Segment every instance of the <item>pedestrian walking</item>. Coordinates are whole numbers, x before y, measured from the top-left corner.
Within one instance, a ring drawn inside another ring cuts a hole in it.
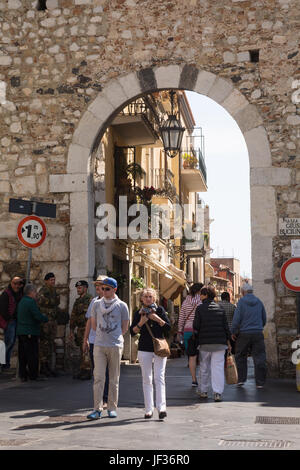
[[[155,354],[152,337],[147,327],[148,326],[155,338],[163,338],[165,334],[170,330],[171,326],[167,315],[163,307],[156,304],[157,298],[156,290],[149,288],[145,288],[140,293],[141,308],[135,312],[133,320],[130,328],[130,332],[133,337],[140,332],[138,348],[138,360],[141,367],[143,382],[143,390],[145,406],[145,419],[150,419],[153,415],[154,406],[153,389],[153,375],[152,364],[154,361],[154,378],[156,394],[156,406],[159,415],[159,419],[163,420],[167,416],[166,407],[165,373],[167,357],[160,357]]]
[[[201,398],[208,398],[208,391],[211,383],[215,401],[222,401],[222,395],[224,388],[224,354],[226,349],[231,350],[230,339],[230,333],[225,312],[214,300],[216,296],[216,290],[211,286],[202,288],[200,293],[202,304],[197,307],[194,320],[193,327],[198,337],[198,341],[200,350],[200,390],[197,391]]]
[[[32,380],[38,380],[39,366],[39,346],[40,324],[48,322],[48,317],[40,312],[36,301],[37,293],[36,287],[31,284],[26,284],[24,291],[24,295],[18,305],[17,312],[17,328],[16,332],[18,337],[18,350],[19,372],[20,379],[23,381]]]
[[[189,294],[183,302],[180,311],[178,322],[178,328],[179,342],[183,338],[185,349],[185,351],[188,351],[188,346],[189,340],[193,334],[193,324],[195,316],[196,307],[201,304],[200,292],[203,285],[202,283],[196,283],[191,286]],[[196,355],[188,355],[188,363],[192,378],[192,386],[197,388],[198,384],[196,376],[196,372],[198,353],[198,349]]]
[[[253,294],[253,287],[248,283],[244,283],[241,289],[243,297],[239,300],[234,314],[232,326],[232,339],[236,341],[236,352],[235,356],[238,373],[238,387],[243,386],[247,379],[247,364],[248,352],[250,348],[254,364],[256,384],[257,388],[263,388],[266,380],[267,368],[265,347],[263,329],[266,323],[266,313],[265,308],[261,300]]]
[[[97,296],[92,299],[86,314],[86,319],[87,319],[85,331],[84,335],[83,346],[82,346],[84,355],[87,351],[89,352],[92,368],[92,373],[94,370],[94,345],[96,336],[96,332],[91,326],[91,312],[94,302],[98,299],[102,299],[103,295],[101,287],[102,285],[102,281],[108,277],[100,274],[95,282],[94,281]],[[103,395],[103,409],[107,409],[108,395],[109,379],[109,375],[108,366],[106,366],[106,374],[104,390]]]
[[[5,364],[2,364],[2,369],[10,369],[10,361],[12,352],[16,339],[17,315],[17,307],[23,295],[23,290],[24,282],[22,278],[18,276],[14,276],[8,286],[0,296],[0,328],[4,329],[5,357]]]
[[[127,304],[119,299],[116,293],[118,285],[116,279],[108,277],[102,281],[101,289],[103,294],[103,298],[95,300],[91,313],[91,326],[96,331],[96,335],[94,347],[94,383],[93,387],[94,403],[94,409],[86,418],[93,420],[101,418],[103,407],[103,394],[105,382],[105,375],[107,364],[109,369],[108,413],[109,418],[113,418],[117,417],[118,394],[119,388],[120,365],[122,356],[124,339],[123,336],[128,329],[129,323],[129,313]]]
[[[219,303],[219,304],[224,310],[226,314],[228,325],[230,330],[231,330],[233,317],[235,312],[236,306],[230,302],[230,296],[229,292],[225,291],[221,294],[221,301],[217,303]],[[235,341],[233,341],[230,337],[231,349],[231,353],[235,355]]]
[[[56,349],[55,345],[55,341],[57,330],[57,321],[58,307],[60,303],[60,297],[56,290],[55,285],[56,280],[54,273],[47,273],[44,279],[44,286],[39,290],[37,300],[41,312],[48,317],[48,323],[42,325],[41,329],[40,344],[40,373],[48,377],[51,376],[56,377],[57,374],[53,368],[53,363],[55,356]]]
[[[77,290],[78,297],[74,302],[71,314],[70,321],[70,337],[80,349],[79,373],[78,371],[74,373],[73,378],[84,380],[89,380],[91,377],[91,369],[90,362],[86,360],[86,355],[83,350],[84,337],[85,333],[86,323],[86,313],[88,309],[92,299],[92,295],[88,293],[88,282],[84,280],[81,280],[76,282],[75,286]]]

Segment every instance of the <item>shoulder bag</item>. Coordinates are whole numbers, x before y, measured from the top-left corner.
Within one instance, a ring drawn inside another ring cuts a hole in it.
[[[154,352],[157,356],[162,357],[169,357],[170,355],[170,349],[167,341],[163,338],[155,338],[148,324],[146,322],[146,326],[152,338],[154,350]]]

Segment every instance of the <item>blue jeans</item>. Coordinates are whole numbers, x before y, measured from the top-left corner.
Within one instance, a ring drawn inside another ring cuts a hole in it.
[[[104,389],[103,396],[103,402],[107,403],[108,399],[109,380],[109,374],[108,365],[106,368],[106,376]],[[89,347],[90,358],[91,360],[92,366],[92,370],[94,370],[94,358],[93,354],[94,350],[94,344],[90,344]]]
[[[4,335],[4,340],[6,348],[6,363],[5,368],[9,368],[10,366],[10,361],[11,355],[16,339],[16,320],[12,320],[14,321],[9,322],[5,330]]]

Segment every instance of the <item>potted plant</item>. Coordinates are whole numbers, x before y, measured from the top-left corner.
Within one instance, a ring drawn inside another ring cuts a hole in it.
[[[192,153],[188,153],[186,152],[182,155],[183,161],[183,167],[192,169],[196,167],[198,164],[198,160],[196,156]]]

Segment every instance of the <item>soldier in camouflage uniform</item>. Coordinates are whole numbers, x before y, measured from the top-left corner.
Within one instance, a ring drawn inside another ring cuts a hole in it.
[[[88,283],[83,280],[79,281],[75,284],[79,297],[75,300],[72,311],[70,321],[70,335],[71,339],[74,339],[75,343],[80,349],[80,367],[79,374],[74,374],[73,378],[78,378],[83,380],[91,378],[91,366],[89,357],[88,353],[84,353],[83,350],[84,337],[86,324],[86,318],[85,316],[88,309],[90,303],[93,297],[87,292],[88,288]]]
[[[44,279],[45,285],[38,291],[38,304],[41,312],[49,318],[49,323],[42,324],[41,328],[40,343],[40,374],[48,377],[57,375],[55,371],[52,368],[52,361],[53,353],[55,353],[55,341],[57,330],[57,318],[58,308],[60,301],[60,297],[55,288],[55,277],[53,273],[47,273]]]

